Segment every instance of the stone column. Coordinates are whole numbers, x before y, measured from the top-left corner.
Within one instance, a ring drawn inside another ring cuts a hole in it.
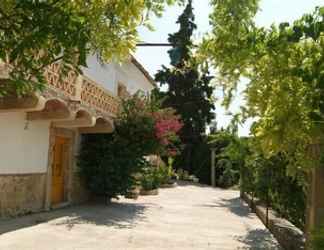
[[[75,101],[81,101],[81,96],[83,84],[83,77],[82,75],[78,75],[77,79],[76,80],[75,86],[76,90],[75,96],[74,96],[70,99],[73,99]]]

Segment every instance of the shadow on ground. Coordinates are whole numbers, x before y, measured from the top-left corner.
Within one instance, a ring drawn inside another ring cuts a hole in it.
[[[235,239],[244,244],[246,245],[243,247],[238,248],[238,250],[262,250],[260,249],[269,250],[277,250],[281,249],[277,242],[274,239],[267,229],[255,229],[253,230],[249,230],[247,234],[243,236],[235,237]]]
[[[237,198],[223,199],[217,200],[212,203],[200,205],[198,205],[202,207],[215,208],[224,208],[228,210],[232,213],[240,217],[248,217],[248,218],[252,216],[250,209],[246,203],[242,201],[243,200],[238,197]]]
[[[120,203],[116,202],[108,205],[98,204],[92,204],[70,207],[47,212],[34,214],[12,219],[0,220],[0,235],[9,232],[14,231],[44,223],[48,223],[52,226],[65,226],[71,231],[75,225],[86,224],[92,224],[110,227],[121,228],[132,228],[140,221],[145,220],[145,210],[152,204],[146,203],[137,204],[131,203]]]

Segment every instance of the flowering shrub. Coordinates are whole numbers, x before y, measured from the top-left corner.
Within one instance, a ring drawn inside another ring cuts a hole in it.
[[[165,154],[169,156],[175,156],[178,152],[178,151],[176,146],[179,141],[178,133],[184,125],[179,121],[179,116],[175,115],[173,109],[168,108],[168,109],[161,110],[158,112],[153,113],[153,116],[155,120],[155,135],[158,140],[160,144],[167,148]]]
[[[130,143],[134,143],[134,141],[139,141],[143,144],[145,144],[146,152],[144,155],[153,154],[157,154],[167,156],[173,156],[178,154],[178,148],[180,141],[178,134],[183,125],[179,116],[175,114],[175,110],[171,108],[161,109],[160,102],[153,97],[147,97],[139,92],[138,93],[123,101],[123,108],[116,123],[116,130],[126,138],[130,138]]]
[[[136,184],[135,174],[144,171],[148,166],[145,156],[154,154],[168,156],[177,154],[179,142],[178,133],[182,126],[180,121],[180,117],[176,115],[172,109],[161,109],[158,101],[153,98],[146,97],[140,93],[138,93],[122,102],[122,109],[115,122],[115,133],[108,135],[84,135],[82,142],[81,153],[79,159],[79,164],[82,176],[85,178],[88,188],[96,195],[103,195],[110,198],[125,194]],[[151,181],[151,175],[147,181]]]

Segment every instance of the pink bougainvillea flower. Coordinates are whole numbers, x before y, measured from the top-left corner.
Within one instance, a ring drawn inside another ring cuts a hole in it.
[[[182,123],[177,120],[173,119],[169,119],[167,120],[157,120],[155,125],[155,129],[156,137],[160,139],[164,138],[164,137],[169,135],[172,134],[174,135],[178,133],[182,127],[183,126]]]

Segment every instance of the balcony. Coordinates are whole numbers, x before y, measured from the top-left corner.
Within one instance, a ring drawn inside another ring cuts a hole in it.
[[[60,63],[55,63],[46,68],[45,73],[45,77],[48,83],[44,91],[20,98],[14,97],[6,97],[0,99],[0,112],[17,111],[22,111],[27,113],[27,120],[49,120],[53,122],[53,126],[65,128],[78,128],[82,132],[86,133],[112,131],[113,129],[113,119],[117,116],[120,104],[120,99],[101,85],[84,75],[79,75],[72,71],[68,72],[66,76],[60,78]],[[8,78],[8,71],[11,68],[4,64],[0,65],[0,79]],[[107,124],[109,128],[107,131]]]
[[[47,89],[56,92],[65,98],[69,99],[73,101],[79,101],[81,105],[100,113],[111,116],[115,117],[117,115],[120,102],[118,97],[116,97],[110,92],[104,88],[99,84],[93,81],[89,78],[83,75],[77,75],[73,71],[69,72],[67,76],[63,79],[60,79],[59,73],[59,64],[53,64],[46,69],[45,76],[49,85],[48,85]]]

